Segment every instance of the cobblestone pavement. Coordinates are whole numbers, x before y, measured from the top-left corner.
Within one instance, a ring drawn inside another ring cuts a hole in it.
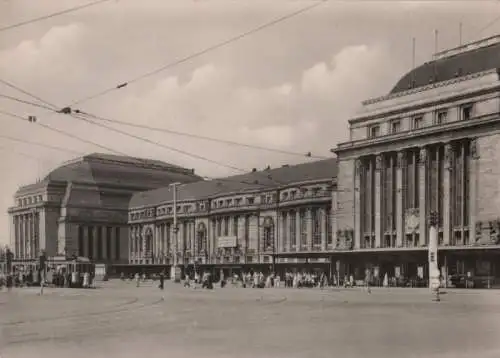
[[[169,283],[163,293],[153,284],[147,283],[138,288],[131,282],[111,281],[102,288],[93,290],[48,289],[45,295],[38,297],[36,289],[23,289],[0,293],[0,358],[29,357],[132,357],[136,358],[157,357],[309,357],[314,358],[329,357],[421,357],[442,358],[461,357],[500,358],[500,291],[450,291],[442,295],[442,303],[432,302],[428,290],[412,289],[374,289],[370,295],[360,289],[303,289],[255,289],[227,288],[210,291],[188,289]]]

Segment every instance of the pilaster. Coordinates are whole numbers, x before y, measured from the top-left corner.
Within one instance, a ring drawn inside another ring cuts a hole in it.
[[[382,236],[382,184],[381,180],[383,161],[383,155],[376,155],[375,176],[375,248],[381,248]]]
[[[469,183],[470,183],[469,188],[470,217],[469,218],[469,242],[473,243],[477,241],[476,232],[477,213],[478,209],[477,204],[478,182],[479,158],[480,158],[478,141],[477,139],[473,139],[470,144],[470,148]]]
[[[396,247],[403,247],[404,227],[404,217],[403,190],[403,169],[406,164],[406,157],[405,152],[398,152],[397,155],[396,183],[396,211],[397,215],[396,222]]]
[[[444,160],[443,183],[443,211],[442,216],[443,220],[442,224],[443,230],[443,242],[444,246],[450,245],[451,237],[451,178],[453,170],[453,149],[451,143],[446,143],[444,149]]]
[[[418,168],[419,172],[419,212],[420,218],[419,227],[419,244],[427,243],[426,236],[427,238],[427,221],[428,217],[427,212],[427,205],[426,201],[427,197],[427,178],[426,178],[428,163],[428,152],[427,148],[423,147],[420,150],[420,155]]]

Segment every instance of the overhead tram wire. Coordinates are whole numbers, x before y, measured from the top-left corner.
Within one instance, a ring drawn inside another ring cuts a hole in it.
[[[158,68],[139,76],[123,82],[115,86],[73,102],[69,107],[70,107],[90,101],[114,91],[124,88],[131,84],[152,76],[153,76],[166,70],[201,56],[207,53],[229,45],[244,38],[273,26],[307,12],[330,0],[318,0],[317,2],[272,20],[240,34],[205,48],[199,51],[164,65]]]
[[[93,121],[88,118],[83,117],[77,114],[74,114],[70,108],[64,108],[58,111],[46,106],[42,106],[32,102],[21,100],[8,96],[3,96],[14,100],[19,101],[25,104],[32,105],[43,108],[56,113],[69,115],[74,118],[115,132],[139,140],[176,152],[198,159],[202,160],[230,169],[243,173],[248,173],[249,171],[235,166],[226,164],[206,157],[195,154],[170,146],[136,135]],[[92,142],[102,148],[102,146],[96,143]],[[266,177],[269,181],[274,179]],[[37,124],[42,125],[42,123],[37,122]],[[275,182],[279,185],[283,183]],[[56,128],[50,127],[48,127],[54,129]]]
[[[70,8],[53,13],[28,20],[24,21],[18,23],[5,26],[0,28],[0,32],[9,30],[20,27],[37,22],[45,20],[56,17],[62,15],[77,11],[94,6],[107,2],[109,2],[112,0],[99,0],[95,1],[81,5]]]
[[[46,144],[18,138],[13,137],[2,134],[0,134],[0,138],[6,139],[12,141],[22,143],[33,145],[46,148],[63,152],[66,152],[78,155],[83,155],[84,153],[69,149],[70,148],[65,148]]]
[[[105,150],[120,155],[130,156],[129,155],[100,144],[77,136],[71,133],[55,128],[43,123],[37,122],[31,122],[49,130],[77,140],[100,148]],[[1,110],[0,109],[0,114],[1,114],[25,121],[29,121],[30,120],[22,116]]]
[[[72,109],[67,107],[60,110],[56,110],[46,106],[42,106],[35,103],[23,100],[22,103],[33,105],[43,108],[56,113],[69,115],[74,118],[85,121],[92,124],[120,133],[127,136],[166,148],[195,158],[203,160],[244,173],[248,173],[248,170],[239,168],[216,161],[194,154],[155,142],[143,137],[134,135],[130,133],[119,130],[115,128],[91,121],[87,118],[83,118],[73,113]],[[75,137],[79,140],[89,142],[102,148],[107,148],[107,150],[112,150],[97,143],[88,141],[63,131],[66,135]],[[265,178],[279,185],[284,184],[273,179],[269,175]],[[39,98],[33,94],[23,90],[24,93],[34,98]],[[45,104],[46,103],[52,107],[56,107],[56,106],[40,98]],[[9,99],[18,100],[15,97],[7,96]],[[49,126],[43,125],[54,130],[58,130]],[[122,155],[128,156],[127,154],[119,153]],[[43,123],[35,122],[40,125]]]
[[[51,111],[66,114],[71,114],[75,113],[79,115],[85,116],[105,122],[119,124],[126,126],[142,129],[147,129],[153,131],[161,132],[198,139],[210,141],[224,144],[249,148],[272,152],[289,155],[319,159],[327,159],[327,157],[314,155],[309,152],[307,153],[301,153],[254,145],[242,143],[210,137],[198,135],[190,133],[171,130],[166,128],[162,128],[136,124],[124,121],[116,120],[94,115],[80,110],[79,109],[73,110],[71,108],[67,107],[62,110],[57,110],[57,107],[27,92],[22,92],[46,104],[44,105],[20,99],[12,96],[6,95],[0,93],[0,98],[3,98],[20,103],[34,106]]]
[[[129,155],[101,145],[78,137],[64,131],[49,126],[38,122],[34,122],[37,124],[49,130],[54,131],[60,134],[65,135],[78,140],[107,150],[116,154],[125,156],[130,157]],[[258,181],[250,182],[246,181],[234,180],[227,178],[221,178],[206,176],[199,176],[202,178],[209,180],[221,182],[227,182],[243,184],[248,185],[254,185],[267,188],[275,187],[275,185],[260,183]],[[22,116],[1,110],[0,109],[0,114],[22,120],[28,121],[28,119]],[[133,158],[143,162],[143,164],[151,164],[151,162],[146,159],[140,158]],[[106,160],[120,166],[125,166],[120,161]],[[66,151],[74,153],[76,151],[66,149]],[[283,185],[283,183],[276,182],[277,185]],[[34,159],[41,160],[40,158],[32,158]],[[267,178],[271,180],[273,179]]]
[[[58,108],[54,105],[27,91],[26,91],[10,82],[0,78],[0,83],[1,83],[15,90],[35,99],[44,104],[55,109],[57,109]]]
[[[118,124],[135,128],[167,133],[175,135],[214,142],[224,144],[249,148],[272,152],[289,155],[319,159],[327,159],[327,157],[314,155],[309,152],[307,153],[302,153],[283,150],[261,146],[237,142],[205,136],[184,132],[176,131],[166,128],[155,127],[146,125],[132,123],[124,121],[97,116],[77,109],[75,112],[80,114],[86,116],[106,122]]]

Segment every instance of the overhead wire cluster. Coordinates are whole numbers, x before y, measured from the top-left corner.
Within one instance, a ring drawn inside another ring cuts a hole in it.
[[[177,131],[166,128],[161,128],[137,124],[119,120],[106,118],[74,108],[77,105],[102,96],[110,92],[124,88],[131,84],[164,71],[214,50],[221,48],[248,36],[306,12],[329,0],[320,0],[309,5],[256,27],[250,30],[167,64],[161,66],[140,76],[123,82],[113,87],[104,90],[74,102],[69,106],[61,108],[1,78],[1,83],[24,94],[38,101],[38,103],[3,94],[0,94],[1,98],[36,107],[56,113],[66,115],[81,121],[142,141],[197,159],[202,160],[243,173],[249,173],[249,170],[244,169],[170,146],[110,126],[102,123],[103,122],[144,129],[192,138],[222,143],[228,145],[239,146],[291,155],[321,159],[326,157],[316,156],[309,152],[305,154],[253,145]],[[14,118],[26,120],[36,124],[48,130],[61,134],[116,154],[128,156],[124,153],[43,123],[39,122],[36,116],[25,117],[4,111],[0,111],[3,114]],[[103,3],[110,0],[100,0],[56,13],[0,29],[1,31],[70,12]],[[266,179],[274,181],[270,176],[266,174]]]

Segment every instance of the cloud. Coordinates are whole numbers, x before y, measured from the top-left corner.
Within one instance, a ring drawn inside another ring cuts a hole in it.
[[[119,110],[109,111],[108,115],[121,120],[137,123],[143,121],[151,125],[247,143],[274,147],[279,149],[305,153],[310,151],[329,156],[329,150],[339,141],[347,139],[347,120],[365,98],[384,94],[399,76],[389,54],[382,45],[368,45],[348,46],[332,56],[330,61],[318,63],[304,70],[297,81],[284,83],[265,88],[251,87],[239,84],[231,72],[212,64],[205,65],[194,70],[185,82],[174,76],[163,78],[148,92],[127,96],[116,106]],[[232,150],[206,142],[194,141],[189,142],[178,137],[162,134],[161,139],[184,149],[188,148],[197,154],[201,150],[212,157],[247,167],[247,163],[262,163],[263,159],[256,157],[256,151]],[[214,168],[185,157],[177,157],[191,167],[199,168],[210,173]],[[273,161],[274,156],[266,154],[265,160]],[[278,161],[285,159],[277,156]]]

